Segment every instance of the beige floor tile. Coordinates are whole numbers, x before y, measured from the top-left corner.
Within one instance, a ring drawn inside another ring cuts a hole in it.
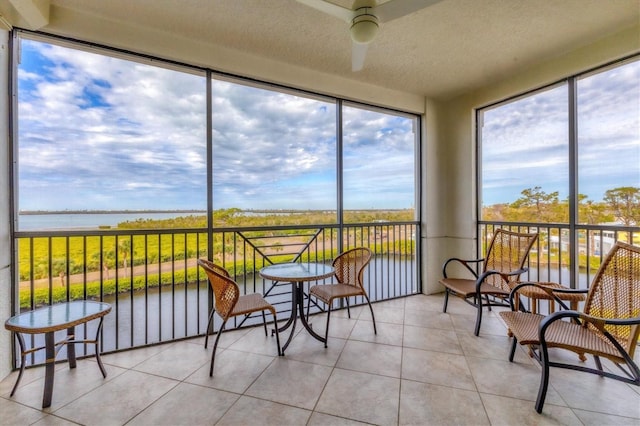
[[[370,423],[359,422],[354,420],[349,419],[316,412],[314,412],[308,422],[306,426],[356,426],[369,425]]]
[[[241,351],[257,353],[267,355],[277,356],[277,343],[275,335],[271,335],[272,326],[268,327],[268,335],[265,337],[264,328],[261,326],[252,328],[228,347],[230,349]],[[283,345],[290,332],[290,327],[286,332],[281,333],[280,340],[281,345]],[[212,350],[213,346],[212,344],[209,350]]]
[[[236,393],[243,393],[275,359],[275,357],[268,356],[246,352],[236,351],[229,349],[224,349],[216,353],[216,358],[213,377],[209,377],[210,362],[206,363],[199,369],[185,379],[185,382]]]
[[[640,421],[636,418],[622,417],[585,410],[573,409],[574,412],[581,422],[586,426],[636,426],[640,425]]]
[[[484,312],[481,325],[480,334],[485,334],[503,336],[507,336],[507,328],[500,318],[493,313]],[[472,310],[470,315],[451,314],[451,318],[454,327],[457,331],[474,332],[475,328],[476,318],[475,312],[473,312],[473,308],[469,307]]]
[[[284,357],[280,357],[271,364],[263,373],[249,388],[245,394],[250,396],[311,410],[315,405],[321,392],[331,373],[333,368],[304,362],[289,360]]]
[[[151,357],[135,366],[134,370],[177,380],[183,380],[194,372],[200,368],[210,360],[212,348],[206,349],[202,346],[178,342],[172,344],[165,350]]]
[[[344,347],[346,340],[338,338],[331,338],[330,343],[327,348],[324,348],[324,343],[316,339],[305,331],[296,335],[287,349],[285,355],[286,359],[312,363],[332,367],[335,365]]]
[[[431,295],[421,295],[421,294],[408,297],[405,298],[405,310],[424,310],[438,312],[442,312],[444,297],[443,298],[444,293],[438,293]],[[452,305],[451,300],[449,305]]]
[[[399,403],[400,379],[393,378],[346,370],[336,368],[333,372],[321,395],[315,410],[319,412],[347,418],[363,422],[379,425],[397,425]]]
[[[271,426],[296,425],[305,425],[307,422],[312,412],[307,410],[273,402],[249,397],[243,395],[223,416],[216,426],[246,426],[250,425]]]
[[[78,424],[68,420],[54,415],[47,415],[38,421],[32,424],[32,426],[73,426]]]
[[[423,383],[402,380],[401,387],[401,397],[399,421],[399,425],[488,425],[489,421],[484,411],[481,399],[477,392],[446,387]]]
[[[478,392],[521,399],[529,401],[535,401],[537,397],[539,381],[540,381],[540,370],[539,366],[530,364],[524,364],[513,362],[479,358],[467,357],[466,359],[475,382]],[[547,403],[562,406],[566,406],[566,404],[555,390],[550,385],[547,395]]]
[[[178,381],[130,370],[79,398],[54,413],[76,423],[98,425],[105,425],[124,424],[179,383]]]
[[[402,367],[402,378],[405,379],[475,391],[476,389],[471,373],[464,356],[409,348],[405,348],[403,352]]]
[[[403,327],[401,324],[383,323],[378,322],[376,325],[377,333],[374,334],[374,331],[372,322],[364,320],[358,320],[349,337],[350,340],[365,341],[375,343],[398,346],[402,346],[403,334]]]
[[[627,384],[613,379],[603,378],[593,374],[550,367],[550,384],[562,397],[569,407],[619,416],[635,418],[640,424],[640,395],[630,390]]]
[[[68,368],[68,363],[60,363],[61,368],[56,368],[54,379],[53,392],[51,406],[44,410],[48,412],[54,412],[61,407],[81,397],[92,390],[101,386],[113,380],[126,371],[126,370],[113,366],[105,366],[107,377],[103,377],[97,363],[88,359],[84,359],[77,362],[77,367],[73,369]],[[42,377],[25,385],[20,384],[14,395],[13,400],[29,406],[36,409],[41,409],[44,386],[44,375]]]
[[[390,308],[403,309],[405,308],[405,304],[408,297],[398,297],[398,298],[386,300],[378,302],[371,300],[373,305],[374,313],[377,306],[382,306]]]
[[[43,378],[45,374],[45,370],[44,366],[38,366],[40,367],[25,368],[18,389],[33,382]],[[0,397],[4,397],[8,398],[19,374],[19,370],[15,370],[6,377],[0,382]],[[68,364],[65,362],[56,364],[55,371],[57,372],[61,370],[68,370]]]
[[[336,365],[339,368],[393,377],[400,377],[402,358],[402,347],[396,346],[384,345],[366,342],[353,341],[349,340],[346,344]]]
[[[182,383],[172,389],[126,424],[131,426],[164,425],[171,426],[178,425],[204,425],[215,424],[232,405],[236,402],[240,395],[185,383]]]
[[[481,397],[492,425],[499,425],[510,426],[515,424],[524,426],[551,425],[581,425],[581,422],[570,408],[557,406],[550,404],[545,404],[543,413],[539,414],[535,411],[534,402],[525,400],[480,393]]]
[[[162,345],[158,345],[120,352],[113,353],[101,356],[103,363],[107,365],[112,365],[123,368],[129,369],[134,367],[142,362],[159,353],[170,348],[170,344],[164,344]]]
[[[487,358],[501,360],[508,360],[510,351],[512,346],[512,341],[507,335],[501,336],[485,334],[481,333],[480,336],[475,336],[472,331],[457,331],[459,341],[465,356],[480,358]],[[514,362],[525,363],[531,363],[536,362],[528,355],[527,349],[518,344],[514,357]]]
[[[404,308],[396,308],[388,307],[385,305],[378,304],[378,305],[373,306],[375,318],[377,323],[403,324],[405,312]],[[371,314],[367,306],[364,310],[358,319],[372,321]]]
[[[369,310],[367,305],[351,306],[349,310],[347,310],[346,306],[343,308],[335,309],[336,305],[334,303],[334,309],[331,314],[333,318],[333,316],[342,318],[346,318],[357,319],[366,311],[369,320],[371,319]],[[319,313],[319,315],[324,315],[324,313]],[[351,316],[349,316],[349,311],[350,309]],[[326,305],[324,308],[326,309]]]
[[[451,330],[434,329],[422,327],[410,326],[405,325],[404,329],[403,346],[412,348],[437,351],[461,355],[463,354],[456,332]]]
[[[332,312],[330,320],[329,335],[329,341],[333,338],[347,339],[358,320],[352,316],[351,319],[334,316]],[[324,337],[326,329],[326,312],[325,314],[321,314],[310,317],[309,321],[312,325],[314,331]]]
[[[424,310],[415,310],[407,309],[405,312],[404,324],[407,325],[431,328],[435,328],[449,330],[453,330],[453,324],[450,318],[450,315],[441,312]]]
[[[47,415],[45,412],[29,407],[8,399],[0,398],[0,425],[25,425],[34,423]]]

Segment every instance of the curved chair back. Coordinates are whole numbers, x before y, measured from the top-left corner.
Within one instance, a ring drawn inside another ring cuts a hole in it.
[[[220,267],[205,259],[198,259],[198,263],[205,271],[207,275],[214,294],[215,311],[226,321],[236,304],[240,295],[240,291],[236,283],[230,277],[228,273],[225,269]]]
[[[364,290],[363,285],[363,277],[364,271],[371,258],[371,251],[367,248],[361,247],[346,251],[339,255],[333,262],[333,266],[335,270],[335,276],[339,283],[357,286]]]
[[[627,319],[640,317],[640,247],[631,245],[618,241],[611,250],[599,268],[589,290],[585,304],[584,312],[589,315],[600,318],[611,319]],[[640,330],[639,324],[625,326],[608,324],[604,327],[621,345],[633,359],[633,357]],[[594,325],[589,323],[588,327],[594,331],[600,333]]]
[[[484,268],[483,272],[491,270],[506,273],[523,269],[530,250],[538,237],[538,233],[519,233],[501,229],[496,229],[485,258]],[[500,275],[491,275],[486,278],[485,282],[508,292],[517,284],[520,276],[509,276],[506,282]]]

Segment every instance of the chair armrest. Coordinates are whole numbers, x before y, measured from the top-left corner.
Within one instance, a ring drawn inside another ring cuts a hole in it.
[[[479,276],[476,282],[476,291],[479,293],[482,283],[486,278],[492,275],[499,275],[505,283],[509,281],[509,276],[518,276],[527,271],[528,271],[528,268],[524,268],[513,271],[507,272],[502,272],[494,270],[488,270],[482,273],[480,277]]]
[[[448,278],[446,270],[450,263],[455,262],[462,264],[475,278],[479,278],[478,277],[477,273],[471,268],[470,264],[476,264],[484,261],[484,258],[478,259],[467,259],[467,260],[459,258],[449,258],[443,265],[442,269],[444,278]]]
[[[551,314],[542,319],[539,326],[539,340],[541,344],[546,347],[545,331],[554,322],[564,318],[568,318],[589,323],[595,326],[620,353],[622,357],[634,364],[626,351],[614,337],[606,330],[605,325],[631,326],[640,324],[640,317],[629,318],[625,319],[608,319],[591,316],[579,311],[571,310],[566,311],[559,311]]]

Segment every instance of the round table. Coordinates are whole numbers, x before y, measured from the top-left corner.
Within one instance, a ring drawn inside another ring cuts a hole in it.
[[[283,355],[294,335],[298,314],[305,329],[316,339],[324,343],[326,338],[317,334],[308,323],[304,314],[304,291],[303,286],[304,282],[319,280],[333,276],[335,271],[332,266],[324,263],[306,262],[268,265],[261,269],[259,273],[263,278],[278,282],[292,282],[292,306],[290,318],[287,321],[278,331],[281,332],[292,326],[291,332],[286,342],[282,347],[282,351]]]

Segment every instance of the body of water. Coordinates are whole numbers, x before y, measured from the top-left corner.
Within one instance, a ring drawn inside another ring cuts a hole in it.
[[[135,221],[139,219],[145,219],[160,220],[193,215],[197,216],[206,214],[206,212],[193,212],[160,212],[156,213],[148,212],[115,213],[84,213],[62,214],[30,214],[18,216],[18,229],[21,231],[60,230],[83,229],[95,229],[106,226],[115,227],[120,223],[128,221]]]

